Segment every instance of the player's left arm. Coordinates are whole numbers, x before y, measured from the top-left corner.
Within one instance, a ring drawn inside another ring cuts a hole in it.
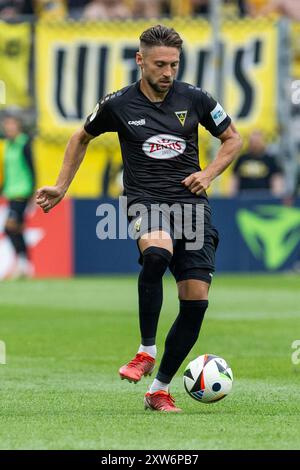
[[[224,172],[224,171],[240,153],[242,146],[242,140],[240,135],[236,129],[233,123],[230,123],[226,130],[217,137],[221,140],[221,145],[214,160],[203,170],[192,174],[185,178],[182,182],[191,192],[200,195],[202,191],[207,190],[213,180],[218,176]]]

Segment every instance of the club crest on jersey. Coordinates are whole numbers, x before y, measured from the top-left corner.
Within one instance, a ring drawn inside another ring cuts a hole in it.
[[[179,111],[175,112],[175,114],[179,120],[182,126],[184,126],[187,114],[187,110],[183,111]]]
[[[186,147],[186,142],[181,138],[176,136],[165,134],[161,134],[152,136],[144,142],[143,147],[142,147],[145,154],[150,157],[156,159],[168,159],[173,158],[183,153]]]

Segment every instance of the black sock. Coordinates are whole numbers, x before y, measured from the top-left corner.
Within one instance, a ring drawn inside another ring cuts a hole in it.
[[[180,310],[179,314],[171,328],[166,339],[164,353],[157,376],[157,379],[165,383],[170,383],[173,377],[186,357],[189,353],[198,338],[205,312],[208,306],[208,300],[180,300]]]
[[[27,257],[27,250],[24,238],[22,233],[16,233],[10,230],[5,230],[7,236],[8,236],[17,254],[22,254]]]
[[[165,249],[157,247],[148,247],[143,254],[143,267],[140,273],[138,281],[139,303],[139,316],[141,336],[141,341],[143,345],[148,346],[154,345],[156,334],[158,321],[163,299],[162,278],[169,264],[172,257],[171,253]]]

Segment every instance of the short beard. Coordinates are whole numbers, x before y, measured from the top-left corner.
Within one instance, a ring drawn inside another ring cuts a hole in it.
[[[147,77],[147,82],[156,93],[159,93],[164,94],[169,91],[173,83],[173,79],[170,83],[170,86],[166,89],[167,88],[162,88],[156,83],[151,82]]]

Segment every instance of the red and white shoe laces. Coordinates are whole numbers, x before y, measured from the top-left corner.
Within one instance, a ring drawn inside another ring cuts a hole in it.
[[[141,380],[141,377],[151,375],[155,366],[155,359],[147,353],[141,352],[142,353],[137,353],[135,357],[127,364],[123,366],[119,369],[119,374],[122,380],[126,379],[130,382],[136,383]]]
[[[149,409],[158,411],[173,412],[179,412],[183,411],[175,406],[175,400],[170,394],[162,390],[153,393],[147,392],[144,398],[145,409]]]

